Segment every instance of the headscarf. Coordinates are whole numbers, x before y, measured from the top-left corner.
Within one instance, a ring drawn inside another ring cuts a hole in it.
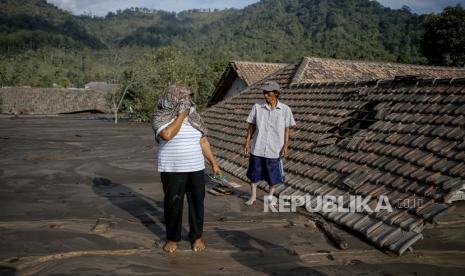
[[[195,109],[195,105],[190,97],[186,101],[186,96],[194,94],[187,88],[182,86],[171,85],[164,91],[160,98],[158,102],[158,111],[154,112],[152,123],[152,127],[155,133],[162,126],[168,123],[172,120],[176,118],[180,112],[185,111],[189,112],[188,119],[190,125],[201,132],[203,137],[206,135],[207,131],[206,127],[199,113]],[[156,137],[157,142],[159,143],[157,135]]]

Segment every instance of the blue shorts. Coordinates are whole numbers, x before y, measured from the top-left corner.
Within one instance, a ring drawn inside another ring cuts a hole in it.
[[[284,182],[284,173],[281,158],[273,159],[256,156],[250,154],[248,170],[247,171],[247,176],[252,183],[255,183],[264,180],[269,184],[267,185],[273,185],[280,184]]]

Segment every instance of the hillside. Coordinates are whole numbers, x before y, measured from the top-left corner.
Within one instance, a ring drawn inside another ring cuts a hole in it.
[[[68,48],[80,48],[87,47],[93,49],[101,49],[105,47],[103,43],[95,37],[89,34],[73,15],[59,9],[43,0],[0,0],[0,48],[2,52],[7,54],[29,50],[35,50],[45,47]]]
[[[397,61],[418,63],[422,61],[418,48],[422,17],[405,10],[393,10],[381,6],[378,2],[366,0],[264,0],[240,10],[230,11],[219,16],[209,24],[197,25],[195,20],[187,21],[181,17],[166,17],[165,21],[136,31],[122,40],[122,44],[155,47],[174,44],[193,51],[197,55],[208,49],[227,52],[231,58],[273,61],[293,61],[304,55],[341,58]]]
[[[234,59],[274,61],[293,61],[304,55],[352,59],[362,59],[419,63],[422,59],[418,51],[418,43],[422,18],[408,10],[394,10],[381,6],[378,2],[366,0],[264,0],[240,10],[235,10],[205,13],[183,13],[176,15],[172,13],[162,12],[143,14],[139,12],[125,13],[102,20],[107,29],[117,25],[119,30],[126,30],[127,36],[112,42],[116,45],[133,45],[151,47],[157,47],[169,45],[177,45],[198,55],[206,56],[221,52]],[[129,32],[129,25],[133,26],[133,33]],[[151,20],[143,20],[150,16]],[[112,37],[121,37],[119,34]]]
[[[406,9],[402,10],[394,10],[384,7],[377,2],[366,0],[264,0],[240,10],[234,10],[203,13],[184,13],[176,14],[159,11],[155,13],[125,12],[101,20],[107,29],[126,30],[126,37],[113,32],[113,45],[134,45],[148,47],[157,47],[169,45],[176,45],[201,56],[218,56],[225,55],[233,59],[259,60],[281,62],[294,61],[304,55],[352,59],[362,59],[419,63],[423,61],[419,53],[418,46],[422,18]]]
[[[205,12],[199,12],[185,11],[178,14],[159,10],[150,10],[142,8],[133,8],[113,13],[109,13],[104,17],[97,17],[79,16],[78,18],[86,28],[87,31],[95,37],[99,37],[103,42],[111,47],[134,46],[160,47],[160,46],[173,43],[176,38],[182,36],[183,33],[197,31],[202,27],[211,23],[225,16],[229,12],[225,11]]]
[[[208,12],[190,12],[174,13],[135,8],[108,14],[104,17],[74,16],[55,7],[44,0],[21,1],[3,0],[0,5],[1,14],[0,29],[2,34],[0,44],[1,49],[37,49],[45,46],[74,48],[87,47],[94,49],[128,46],[157,47],[175,45],[190,51],[195,55],[213,55],[219,51],[226,53],[227,58],[291,62],[304,55],[356,59],[383,60],[418,63],[423,61],[417,49],[422,17],[405,10],[393,10],[381,6],[378,2],[365,0],[264,0],[240,10],[231,10]]]

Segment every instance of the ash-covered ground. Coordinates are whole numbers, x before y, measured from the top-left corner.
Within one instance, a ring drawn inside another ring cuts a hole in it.
[[[338,250],[316,226],[314,222],[300,215],[291,213],[264,213],[262,202],[250,208],[244,204],[248,188],[246,183],[231,195],[215,196],[207,193],[204,237],[207,247],[205,252],[193,253],[187,240],[187,205],[185,205],[183,240],[175,254],[165,253],[161,248],[164,241],[163,210],[163,194],[159,177],[156,171],[156,144],[149,124],[122,122],[116,125],[110,120],[96,116],[69,115],[48,117],[0,117],[0,275],[183,275],[256,275],[282,274],[289,275],[344,275],[353,274],[376,275],[463,275],[465,271],[465,206],[462,202],[436,226],[423,232],[425,239],[415,244],[414,250],[401,257],[386,254],[363,240],[340,229],[336,231],[349,242],[349,250]],[[226,176],[231,180],[240,182],[232,176]]]

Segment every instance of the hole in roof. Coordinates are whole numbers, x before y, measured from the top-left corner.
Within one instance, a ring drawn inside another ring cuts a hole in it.
[[[339,128],[335,128],[333,131],[343,138],[350,137],[354,135],[359,131],[367,129],[376,122],[376,116],[377,112],[374,108],[381,102],[377,101],[369,101],[359,109],[353,112],[350,119],[344,122]]]

